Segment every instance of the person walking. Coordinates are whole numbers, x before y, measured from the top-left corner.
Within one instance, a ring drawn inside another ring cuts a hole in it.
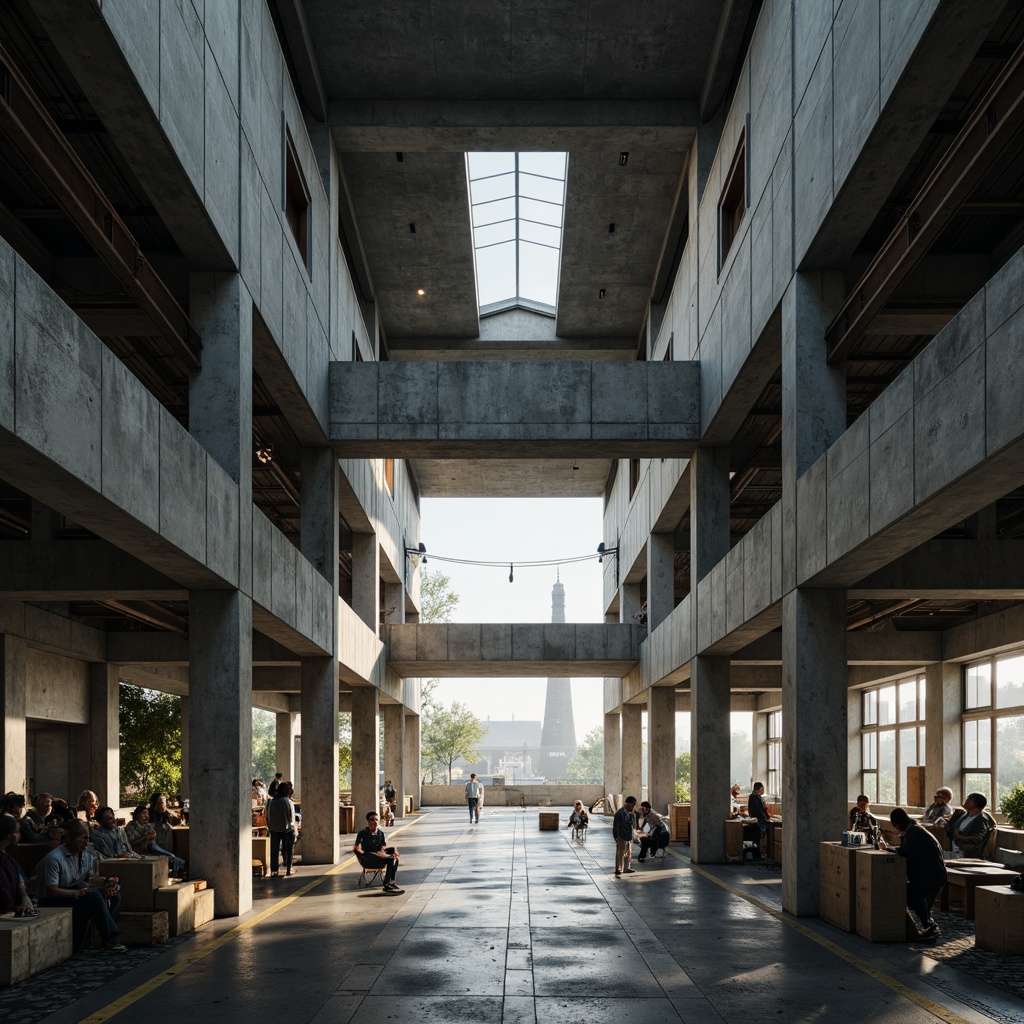
[[[471,773],[470,780],[466,786],[466,795],[469,811],[470,824],[474,823],[479,824],[479,807],[482,797],[483,785],[477,781],[477,777],[475,773]]]
[[[635,869],[630,866],[633,835],[636,823],[635,811],[636,801],[635,796],[627,796],[623,807],[614,814],[612,831],[616,846],[615,876],[618,877],[626,873],[635,873]]]

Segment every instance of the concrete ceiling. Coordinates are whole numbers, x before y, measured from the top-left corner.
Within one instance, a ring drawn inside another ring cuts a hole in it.
[[[541,460],[417,459],[411,461],[412,470],[422,497],[442,497],[456,495],[460,497],[598,497],[603,496],[611,466],[611,460]]]

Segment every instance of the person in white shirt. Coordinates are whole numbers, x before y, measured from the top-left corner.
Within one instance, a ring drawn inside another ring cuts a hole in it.
[[[479,824],[479,808],[482,796],[483,786],[479,782],[475,773],[471,773],[470,780],[466,786],[466,796],[469,810],[470,824],[474,823]]]

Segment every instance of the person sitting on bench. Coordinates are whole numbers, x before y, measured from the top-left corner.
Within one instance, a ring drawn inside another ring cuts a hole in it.
[[[642,863],[646,860],[648,853],[653,854],[669,845],[669,830],[664,821],[663,817],[653,810],[649,801],[641,801],[641,829],[647,828],[647,832],[640,833],[640,850],[638,862]]]
[[[402,892],[395,881],[400,855],[395,847],[386,845],[385,834],[378,828],[379,816],[377,812],[371,811],[366,814],[367,826],[358,833],[353,849],[361,866],[371,870],[384,869],[384,892],[390,894],[398,894]]]

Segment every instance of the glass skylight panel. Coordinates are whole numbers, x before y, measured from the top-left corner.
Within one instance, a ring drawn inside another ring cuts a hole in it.
[[[563,221],[567,153],[469,153],[467,159],[480,310],[487,312],[518,305],[555,312]]]

